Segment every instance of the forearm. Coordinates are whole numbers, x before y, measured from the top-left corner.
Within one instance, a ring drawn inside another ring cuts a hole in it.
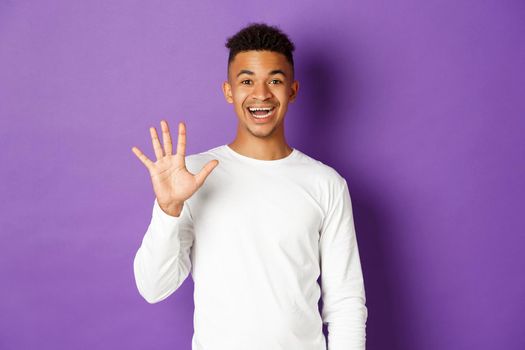
[[[328,322],[328,350],[365,350],[366,340],[366,323],[368,312],[364,298],[356,296],[341,297],[337,302],[332,301],[333,309],[327,309],[324,313],[324,322]]]
[[[190,238],[186,233],[187,222],[180,217],[172,217],[163,212],[155,202],[151,221],[145,234],[142,243],[135,256],[133,264],[136,284],[140,294],[150,303],[156,303],[166,298],[179,287],[188,275],[191,268],[191,264],[189,256]]]
[[[366,340],[366,324],[368,316],[368,310],[366,306],[366,298],[364,282],[361,266],[359,252],[354,236],[350,236],[352,241],[351,248],[344,261],[344,265],[338,262],[337,267],[325,263],[325,269],[332,271],[340,270],[340,272],[337,276],[326,273],[322,280],[323,294],[323,322],[328,323],[328,350],[365,350]]]

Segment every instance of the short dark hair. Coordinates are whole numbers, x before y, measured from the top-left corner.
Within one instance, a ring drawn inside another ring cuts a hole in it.
[[[264,23],[250,23],[235,34],[227,39],[225,46],[229,49],[228,66],[233,60],[237,54],[241,52],[254,50],[259,51],[271,51],[283,54],[292,67],[292,72],[294,67],[293,54],[295,48],[294,44],[285,33],[276,26],[271,26]]]

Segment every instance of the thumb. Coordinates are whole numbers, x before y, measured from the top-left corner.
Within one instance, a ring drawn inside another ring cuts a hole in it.
[[[215,159],[209,162],[203,166],[203,167],[199,173],[195,175],[196,182],[198,187],[201,187],[205,180],[214,168],[218,165],[219,161]]]

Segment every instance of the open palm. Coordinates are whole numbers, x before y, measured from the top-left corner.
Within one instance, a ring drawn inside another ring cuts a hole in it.
[[[207,177],[218,164],[218,160],[214,159],[205,164],[199,173],[193,174],[186,169],[185,158],[186,134],[185,123],[179,122],[177,147],[176,154],[172,154],[172,141],[167,121],[162,120],[161,124],[164,146],[162,147],[155,128],[150,126],[150,133],[156,158],[156,162],[151,161],[147,156],[136,147],[132,147],[133,152],[146,167],[150,174],[155,194],[160,207],[167,213],[177,217],[182,209],[184,201],[191,197],[202,185]]]

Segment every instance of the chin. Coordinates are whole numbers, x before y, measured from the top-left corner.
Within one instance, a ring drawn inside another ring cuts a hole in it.
[[[273,134],[274,130],[273,128],[272,130],[265,132],[267,131],[262,132],[260,131],[256,131],[250,130],[250,132],[253,136],[261,138],[265,138],[271,136]]]

